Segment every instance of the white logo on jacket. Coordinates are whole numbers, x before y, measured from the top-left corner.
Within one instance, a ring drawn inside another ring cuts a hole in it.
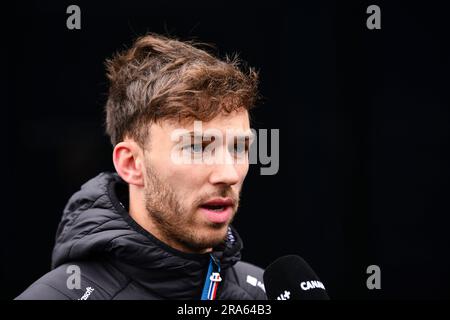
[[[87,287],[86,290],[86,291],[83,296],[79,299],[77,300],[87,300],[91,294],[95,289],[91,287]]]
[[[252,275],[247,275],[246,282],[253,286],[258,287],[265,292],[265,289],[264,284],[255,277],[251,276]]]

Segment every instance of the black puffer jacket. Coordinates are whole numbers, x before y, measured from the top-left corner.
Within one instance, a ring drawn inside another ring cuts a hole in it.
[[[73,195],[66,206],[57,234],[52,260],[53,269],[33,284],[15,299],[195,299],[200,299],[210,260],[210,254],[189,254],[178,251],[161,242],[138,225],[127,213],[127,186],[116,173],[102,173],[82,186],[81,190]],[[230,227],[227,241],[220,247],[215,249],[213,255],[220,262],[222,279],[217,292],[217,299],[266,299],[262,283],[262,269],[241,261],[242,240],[234,229]],[[70,289],[75,283],[72,276],[74,271],[72,266],[79,267],[81,278],[81,287]]]

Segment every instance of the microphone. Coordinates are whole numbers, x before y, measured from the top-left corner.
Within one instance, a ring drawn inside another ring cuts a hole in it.
[[[269,300],[330,300],[323,284],[309,265],[300,257],[296,255],[289,255],[277,259],[271,264],[266,269],[263,276],[265,289]]]

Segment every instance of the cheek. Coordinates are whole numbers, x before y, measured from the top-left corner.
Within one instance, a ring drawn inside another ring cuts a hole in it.
[[[184,198],[189,198],[195,191],[200,189],[203,183],[203,172],[197,168],[192,166],[176,165],[169,170],[167,177],[168,181],[179,194]]]
[[[237,169],[239,173],[239,175],[241,179],[241,183],[243,182],[246,177],[247,174],[249,169],[249,164],[248,163],[240,165]]]

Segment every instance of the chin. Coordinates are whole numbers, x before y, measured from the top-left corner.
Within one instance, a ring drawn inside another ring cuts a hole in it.
[[[226,237],[229,224],[222,224],[218,225],[215,225],[206,227],[204,230],[199,230],[200,234],[198,238],[198,242],[203,244],[202,246],[206,248],[214,247],[218,245],[224,241]]]

